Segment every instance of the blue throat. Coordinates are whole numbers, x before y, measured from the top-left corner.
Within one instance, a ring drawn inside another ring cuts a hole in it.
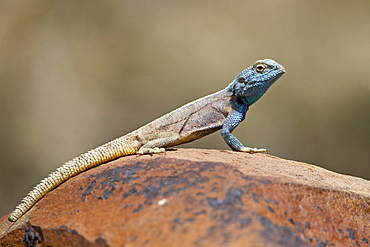
[[[246,102],[247,106],[250,106],[260,99],[262,96],[268,89],[273,83],[273,82],[266,85],[265,85],[261,88],[254,94],[250,96],[244,97],[243,100],[244,101]]]

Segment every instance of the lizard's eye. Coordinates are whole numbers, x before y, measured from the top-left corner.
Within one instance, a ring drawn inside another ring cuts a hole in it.
[[[240,83],[245,83],[245,78],[241,77],[238,79],[239,84]]]
[[[254,67],[256,71],[256,72],[260,73],[264,73],[266,71],[267,67],[267,65],[262,63],[258,64],[257,63]]]

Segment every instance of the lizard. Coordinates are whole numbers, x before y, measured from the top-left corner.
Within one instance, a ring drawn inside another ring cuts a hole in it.
[[[200,138],[221,129],[221,134],[226,143],[230,146],[232,150],[251,153],[266,153],[267,149],[261,149],[246,147],[232,134],[233,130],[243,121],[250,106],[254,103],[267,91],[269,87],[285,73],[285,68],[273,60],[269,59],[258,60],[258,61],[238,74],[234,80],[224,89],[191,102],[160,117],[134,131],[80,155],[67,162],[51,173],[32,189],[21,201],[7,219],[11,222],[15,222],[31,208],[37,202],[50,191],[72,177],[86,170],[122,156],[135,154],[139,155],[160,153],[165,152],[165,148],[192,141]]]

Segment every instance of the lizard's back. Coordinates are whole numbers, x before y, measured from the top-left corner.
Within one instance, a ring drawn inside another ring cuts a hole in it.
[[[176,145],[194,140],[202,137],[220,129],[227,115],[232,108],[231,98],[233,93],[228,88],[191,102],[161,117],[156,119],[140,128],[124,136],[129,139],[136,139],[145,136],[153,136],[157,132],[166,132],[177,133],[180,135],[180,139],[176,142],[169,145],[167,147]]]

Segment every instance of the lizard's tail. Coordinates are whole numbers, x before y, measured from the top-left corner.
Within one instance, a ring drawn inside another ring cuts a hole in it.
[[[9,216],[8,220],[12,222],[16,221],[25,213],[48,192],[70,178],[88,169],[114,159],[125,155],[134,154],[138,151],[140,145],[138,141],[133,141],[123,140],[121,137],[108,143],[91,150],[67,162],[55,171],[51,173],[33,188]]]

